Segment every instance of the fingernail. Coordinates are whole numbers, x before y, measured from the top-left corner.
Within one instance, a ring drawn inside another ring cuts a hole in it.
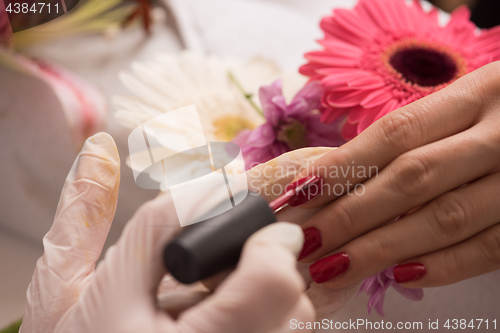
[[[310,227],[303,230],[304,236],[304,244],[303,246],[300,254],[298,260],[300,260],[306,257],[314,252],[321,247],[322,243],[321,235],[318,229],[314,227]]]
[[[426,273],[426,269],[424,265],[419,263],[409,263],[400,265],[394,267],[393,274],[394,272],[394,278],[397,283],[405,283],[420,280]]]
[[[322,259],[316,262],[309,268],[312,279],[317,283],[322,283],[328,281],[337,277],[341,275],[346,272],[350,265],[350,261],[349,257],[346,253],[342,252]]]
[[[297,206],[309,201],[320,194],[321,194],[324,183],[323,179],[317,175],[311,175],[306,177],[305,177],[294,182],[290,184],[285,188],[285,192],[296,188],[307,182],[316,180],[316,182],[308,186],[297,193],[288,203],[291,206]]]

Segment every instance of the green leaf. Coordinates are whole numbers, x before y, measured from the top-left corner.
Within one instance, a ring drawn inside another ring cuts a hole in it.
[[[20,319],[9,326],[1,330],[0,329],[0,333],[18,333],[22,322],[22,318]]]

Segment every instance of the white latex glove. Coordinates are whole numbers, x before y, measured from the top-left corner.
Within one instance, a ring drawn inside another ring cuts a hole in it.
[[[175,320],[157,307],[156,295],[159,283],[166,273],[161,258],[163,247],[180,229],[170,195],[163,195],[141,207],[127,225],[117,244],[108,251],[104,260],[94,269],[110,227],[116,205],[119,183],[119,158],[112,138],[108,134],[100,133],[87,140],[66,180],[53,225],[44,239],[45,254],[39,260],[28,291],[28,304],[20,333],[42,332],[46,333],[87,332],[125,333],[130,332],[162,332],[217,333],[290,331],[289,322],[292,318],[301,321],[313,321],[314,311],[304,292],[305,284],[294,266],[304,238],[299,227],[288,223],[276,223],[256,233],[247,241],[238,267],[208,298],[185,311]]]

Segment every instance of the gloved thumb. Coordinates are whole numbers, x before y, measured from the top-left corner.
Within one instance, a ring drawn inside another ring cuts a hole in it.
[[[119,157],[113,139],[107,133],[100,133],[88,138],[74,163],[63,188],[53,224],[43,240],[44,254],[38,261],[27,295],[27,307],[21,331],[38,332],[53,332],[54,327],[67,310],[75,303],[89,278],[101,253],[105,241],[115,212],[119,187],[120,171]]]
[[[68,175],[61,195],[53,225],[44,238],[44,262],[64,280],[82,278],[94,270],[95,264],[101,253],[105,241],[107,237],[116,208],[120,177],[120,163],[118,153],[112,137],[106,133],[99,133],[87,139],[71,170]]]

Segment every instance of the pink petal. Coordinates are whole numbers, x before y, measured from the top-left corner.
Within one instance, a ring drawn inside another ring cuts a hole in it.
[[[364,45],[367,41],[366,38],[357,35],[344,28],[340,25],[331,17],[324,17],[320,23],[320,27],[328,36],[339,39],[345,42],[360,46]]]
[[[353,71],[351,72],[347,72],[330,74],[321,80],[321,84],[325,87],[332,89],[333,88],[347,85],[349,81],[350,82],[358,79],[362,79],[367,77],[367,72],[361,71]]]
[[[343,127],[341,133],[341,134],[344,139],[349,140],[357,136],[358,134],[357,130],[357,126],[349,123],[346,123]]]
[[[359,106],[354,106],[349,113],[349,116],[348,121],[352,123],[358,123],[365,114],[365,113],[371,111],[368,109],[363,108],[365,107]]]
[[[358,16],[356,11],[352,11],[344,9],[336,9],[334,12],[333,19],[339,26],[346,30],[350,33],[366,40],[370,40],[374,35],[373,28],[369,26],[364,22],[361,21]]]
[[[0,45],[7,46],[9,46],[11,41],[12,35],[12,31],[9,19],[3,1],[0,1]]]
[[[332,92],[328,95],[327,100],[328,105],[341,108],[350,107],[360,105],[361,101],[367,97],[372,91],[358,90],[353,90],[355,91],[350,91],[338,93]]]
[[[359,3],[360,10],[363,10],[368,17],[383,31],[396,31],[397,27],[393,23],[391,16],[387,11],[387,6],[383,6],[380,4],[380,0],[376,1],[368,0],[364,0]]]
[[[373,75],[373,73],[369,71],[367,71],[360,69],[347,68],[339,67],[330,67],[328,68],[324,68],[318,69],[318,73],[322,75],[337,74],[349,74],[353,75],[353,73],[357,73],[366,75],[367,76]]]
[[[470,12],[467,6],[463,5],[454,10],[451,14],[448,24],[444,27],[443,32],[447,32],[445,35],[453,34],[455,42],[463,42],[466,40],[474,37],[474,32],[476,28],[474,24],[469,21],[470,17]]]
[[[310,77],[311,80],[318,80],[322,78],[322,75],[318,73],[318,69],[325,68],[322,65],[314,63],[307,63],[309,64],[302,65],[299,69],[299,73],[305,76]]]
[[[379,105],[384,103],[388,101],[392,98],[392,94],[386,90],[376,90],[364,98],[360,103],[360,104],[366,108],[371,108]]]
[[[305,58],[310,61],[313,62],[328,66],[351,67],[356,67],[357,63],[357,59],[347,58],[332,53],[327,51],[313,51],[315,52],[310,52],[304,55]]]
[[[397,31],[402,31],[406,30],[407,26],[403,19],[404,13],[405,13],[409,10],[406,6],[404,1],[390,1],[386,6],[387,9],[395,27],[396,27]],[[402,7],[400,6],[404,6],[404,8]]]
[[[365,113],[364,113],[362,118],[360,120],[357,127],[358,133],[360,133],[370,126],[375,120],[377,115],[380,111],[382,107],[380,106],[376,106],[378,107],[371,108],[367,108]]]
[[[369,90],[381,88],[386,84],[384,80],[381,78],[377,76],[364,76],[366,77],[353,78],[355,79],[348,81],[348,86],[352,88],[357,89]]]
[[[341,53],[345,54],[349,57],[360,57],[363,53],[363,51],[358,47],[352,44],[332,39],[325,39],[318,41],[318,43],[323,46],[329,51]]]
[[[327,106],[322,111],[321,116],[320,118],[321,122],[329,124],[330,123],[338,119],[338,118],[347,114],[350,108],[338,108]]]
[[[379,111],[374,120],[375,121],[379,119],[389,113],[397,109],[401,106],[399,102],[396,100],[390,100],[390,101],[386,103],[384,107]]]

